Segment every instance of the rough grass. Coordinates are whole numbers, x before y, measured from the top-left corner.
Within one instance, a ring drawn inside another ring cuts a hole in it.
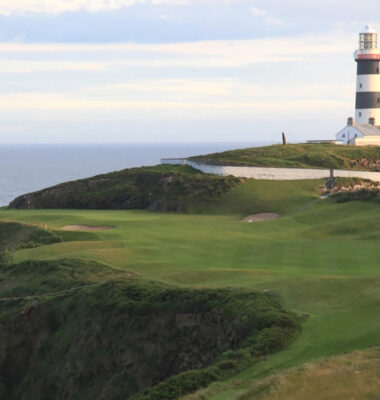
[[[284,216],[294,211],[320,197],[321,191],[325,185],[325,180],[276,181],[258,180],[247,179],[221,196],[212,203],[202,204],[197,207],[193,207],[192,211],[207,213],[226,214],[238,214],[243,217],[256,213],[269,212],[274,212]]]
[[[13,264],[0,266],[0,298],[12,298],[37,297],[48,294],[54,295],[63,291],[79,288],[85,286],[110,280],[122,280],[131,278],[134,275],[127,271],[116,270],[96,262],[76,259],[62,259],[64,260],[44,261],[25,261],[19,264]]]
[[[271,378],[265,382],[261,381],[253,383],[251,388],[243,395],[238,397],[238,400],[329,400],[345,400],[349,399],[360,400],[374,400],[379,398],[380,388],[380,348],[375,348],[365,351],[358,351],[350,354],[324,359],[315,363],[309,363],[296,369],[288,371]]]
[[[229,381],[234,387],[211,385],[219,399],[235,400],[253,379],[258,379],[312,360],[364,348],[379,343],[380,321],[380,293],[378,289],[380,282],[380,254],[379,250],[380,228],[380,209],[376,203],[359,201],[337,204],[333,199],[321,200],[316,198],[316,189],[306,190],[303,201],[297,192],[293,198],[297,205],[293,207],[291,194],[298,187],[289,182],[289,186],[284,185],[281,190],[263,183],[261,201],[252,207],[247,215],[258,209],[272,212],[288,196],[280,219],[252,224],[236,222],[241,218],[240,210],[227,215],[186,215],[137,211],[25,210],[0,210],[0,217],[27,223],[43,223],[56,230],[67,224],[110,225],[117,227],[114,231],[93,233],[90,237],[85,233],[70,234],[66,239],[75,241],[54,244],[33,249],[18,250],[15,254],[15,261],[34,259],[51,260],[69,256],[103,261],[115,268],[128,270],[147,278],[187,287],[232,287],[273,291],[281,296],[286,307],[309,316],[303,324],[302,332],[288,348],[249,368]],[[256,203],[257,197],[247,195],[242,204]],[[225,207],[236,211],[232,206]],[[317,188],[320,182],[315,182]]]
[[[209,162],[236,165],[275,167],[310,168],[351,169],[380,171],[380,146],[346,146],[327,144],[290,144],[285,146],[279,145],[241,149],[192,157],[198,159],[208,160]]]
[[[363,189],[351,191],[347,191],[339,193],[332,195],[337,202],[342,203],[353,201],[369,201],[374,202],[378,204],[380,203],[380,188],[369,189],[363,188]]]
[[[145,209],[167,211],[184,211],[201,203],[210,203],[216,201],[220,196],[229,191],[238,184],[239,180],[233,177],[222,177],[204,174],[188,166],[164,165],[160,166],[135,168],[104,174],[81,180],[68,182],[32,193],[20,196],[10,203],[10,208],[39,209],[52,209],[56,208],[67,209]]]
[[[23,248],[33,247],[60,242],[63,240],[56,233],[34,226],[10,222],[0,222],[0,252],[6,250],[11,250]]]
[[[228,377],[255,361],[257,353],[269,354],[283,347],[300,328],[297,316],[283,309],[275,296],[246,290],[226,289],[198,289],[182,288],[145,281],[125,272],[90,261],[69,259],[53,261],[32,261],[0,267],[0,312],[2,327],[0,334],[0,397],[11,400],[78,399],[118,399],[125,398],[154,383],[169,379],[141,394],[137,399],[177,399],[179,395],[194,391],[215,380]]]

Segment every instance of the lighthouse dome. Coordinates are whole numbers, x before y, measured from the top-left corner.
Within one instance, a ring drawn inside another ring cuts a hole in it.
[[[377,33],[375,29],[373,28],[371,24],[367,24],[364,29],[361,33]]]

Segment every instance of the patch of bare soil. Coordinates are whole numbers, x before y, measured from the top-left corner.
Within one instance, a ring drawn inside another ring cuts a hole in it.
[[[248,216],[241,221],[247,223],[266,221],[275,219],[279,217],[279,215],[275,213],[257,213],[259,214],[255,214]]]
[[[60,229],[67,231],[95,231],[114,230],[115,228],[116,227],[108,226],[98,226],[78,225],[67,225],[65,226],[64,226]]]

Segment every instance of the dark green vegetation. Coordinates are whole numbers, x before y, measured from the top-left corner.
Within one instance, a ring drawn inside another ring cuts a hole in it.
[[[200,173],[191,167],[162,165],[161,166],[136,168],[96,176],[91,178],[65,183],[33,193],[21,196],[11,202],[10,207],[15,208],[38,209],[50,208],[73,209],[142,209],[166,211],[184,211],[190,208],[198,207],[199,204],[212,202],[238,184],[239,180],[231,177],[219,177]]]
[[[380,202],[380,190],[372,190],[363,189],[356,191],[352,191],[342,192],[335,195],[334,196],[335,200],[338,202],[342,203],[352,201],[371,201],[379,204]]]
[[[205,386],[212,381],[230,376],[251,364],[259,352],[263,355],[283,347],[299,329],[299,323],[294,315],[282,309],[277,298],[271,295],[233,289],[185,289],[141,280],[126,271],[116,270],[96,262],[67,259],[54,261],[29,261],[19,264],[0,267],[0,398],[12,400],[89,399],[124,399],[144,388],[158,382],[164,382],[135,399],[172,399]],[[195,368],[199,370],[169,378],[175,375]],[[214,363],[212,367],[202,370]]]
[[[375,400],[379,399],[380,377],[380,347],[372,347],[372,348],[316,361],[275,375],[271,377],[252,382],[250,390],[239,396],[237,400],[338,400],[345,400],[349,399],[362,400]],[[218,397],[222,399],[228,399],[228,397]]]
[[[249,389],[253,380],[311,360],[363,348],[379,343],[380,316],[380,255],[379,251],[380,229],[380,209],[376,203],[359,201],[338,203],[332,198],[321,201],[316,195],[316,189],[323,182],[314,182],[314,187],[303,186],[304,199],[297,193],[301,183],[286,182],[287,186],[276,186],[276,182],[263,182],[258,194],[252,185],[254,205],[250,212],[268,207],[268,198],[271,209],[283,208],[283,217],[276,220],[250,224],[239,223],[240,213],[225,215],[183,215],[175,213],[155,213],[144,211],[21,210],[0,210],[0,218],[31,224],[46,224],[65,238],[65,242],[14,251],[14,262],[23,263],[29,260],[57,261],[68,257],[107,263],[111,268],[103,267],[104,277],[99,283],[112,274],[111,281],[129,280],[129,272],[148,279],[188,288],[244,288],[249,291],[268,291],[278,294],[284,303],[284,307],[309,316],[303,323],[301,332],[289,346],[265,359],[248,361],[249,367],[226,382],[211,384],[205,400],[235,400]],[[114,231],[84,232],[65,232],[58,229],[67,224],[102,225],[116,227]],[[242,201],[248,208],[249,186],[245,186],[248,192],[241,194]],[[26,274],[26,281],[34,281],[33,285],[41,291],[40,283]],[[182,385],[187,388],[193,381],[191,373]],[[50,293],[55,280],[49,272],[49,281],[54,282],[47,288]],[[97,287],[82,278],[77,278],[93,289]],[[20,293],[20,288],[9,288],[10,293]],[[291,192],[298,204],[294,208]],[[236,200],[241,192],[234,189]],[[68,285],[58,291],[70,290]],[[2,301],[0,306],[9,307]]]
[[[63,240],[55,233],[38,227],[12,222],[0,222],[0,251],[34,247],[56,243]]]
[[[174,211],[183,211],[189,213],[228,214],[238,214],[242,216],[258,212],[275,212],[281,214],[296,210],[306,203],[319,197],[321,188],[324,187],[324,181],[265,181],[233,178],[203,174],[189,167],[179,166],[167,166],[163,165],[158,167],[131,169],[73,182],[66,183],[37,192],[21,196],[10,204],[10,208],[43,209],[69,208],[76,209],[122,209],[135,208]]]
[[[347,146],[327,144],[290,144],[285,146],[281,145],[277,145],[262,147],[248,148],[205,155],[191,158],[205,160],[211,163],[237,165],[277,167],[312,168],[345,169],[352,169],[376,171],[380,171],[380,146]]]
[[[321,358],[380,344],[380,251],[380,210],[377,201],[366,201],[354,187],[368,184],[358,180],[338,180],[337,185],[344,191],[349,187],[353,189],[322,200],[320,196],[324,181],[224,181],[224,177],[216,184],[224,188],[215,195],[206,189],[198,198],[193,189],[202,182],[208,187],[210,177],[185,168],[186,176],[181,184],[189,183],[188,197],[180,199],[187,214],[128,210],[0,210],[0,219],[38,225],[45,224],[65,241],[36,247],[15,249],[13,259],[16,264],[1,267],[0,280],[0,321],[5,321],[6,333],[0,340],[8,351],[0,350],[4,376],[3,393],[36,393],[34,399],[60,391],[65,398],[99,398],[97,390],[103,389],[105,398],[144,400],[243,400],[262,395],[269,386],[260,380],[271,374]],[[240,223],[243,217],[258,212],[277,212],[282,216],[276,220],[254,223]],[[72,224],[116,227],[109,231],[73,232],[61,231],[61,227]],[[304,316],[301,332],[290,340],[299,325],[292,314],[284,311],[278,303],[279,298],[285,308]],[[177,167],[163,167],[155,179],[159,181],[165,168],[173,172]],[[63,197],[70,191],[75,182],[66,184]],[[33,363],[33,368],[21,367],[25,359]],[[339,196],[349,196],[351,201],[339,202]],[[18,357],[20,348],[31,352]],[[154,199],[162,189],[155,185]],[[39,381],[47,370],[49,379]],[[174,187],[167,190],[175,197]],[[138,186],[145,194],[147,186]],[[32,323],[24,323],[25,318],[31,318]],[[182,166],[176,172],[185,173]]]
[[[24,225],[12,222],[0,222],[0,265],[5,264],[11,261],[13,250],[25,248],[30,248],[55,243],[62,241],[62,238],[53,232],[33,226]]]

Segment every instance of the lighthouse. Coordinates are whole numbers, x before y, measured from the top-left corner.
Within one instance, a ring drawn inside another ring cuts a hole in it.
[[[371,25],[367,25],[363,31],[359,33],[359,47],[355,54],[355,60],[357,63],[357,76],[355,118],[356,124],[366,124],[370,123],[374,125],[380,125],[380,79],[379,70],[380,52],[378,48],[377,39],[378,35]]]
[[[379,70],[380,52],[377,41],[378,37],[376,30],[371,25],[367,25],[359,34],[359,46],[354,55],[357,66],[356,98],[355,107],[355,119],[351,117],[347,119],[347,126],[335,135],[337,144],[357,145],[361,146],[368,145],[376,145],[380,146],[380,77]]]

